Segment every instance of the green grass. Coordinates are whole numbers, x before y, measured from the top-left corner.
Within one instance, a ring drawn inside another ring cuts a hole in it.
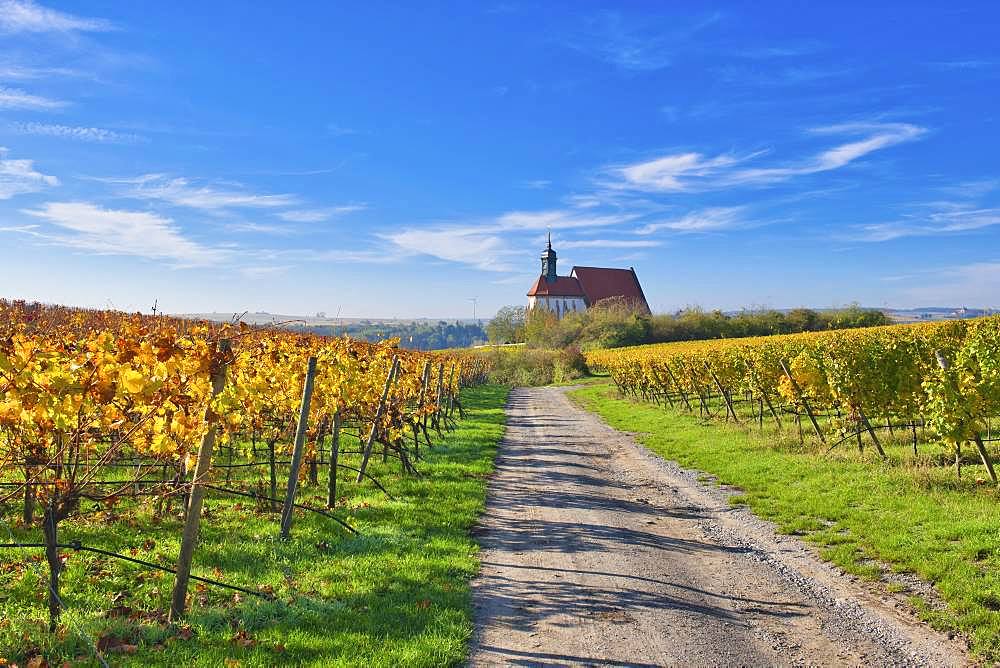
[[[384,464],[374,456],[373,472],[396,498],[389,501],[369,483],[356,486],[345,471],[339,476],[340,513],[363,534],[352,538],[328,518],[297,510],[291,540],[279,541],[277,515],[257,510],[253,501],[210,492],[193,572],[252,589],[273,588],[274,602],[191,583],[191,611],[182,625],[167,625],[160,612],[168,608],[173,576],[87,553],[68,553],[61,589],[67,608],[57,634],[48,634],[44,594],[48,576],[40,551],[4,550],[0,554],[0,657],[23,664],[26,657],[41,652],[50,664],[97,665],[87,640],[101,642],[112,666],[256,666],[291,665],[438,666],[462,663],[472,629],[469,581],[478,569],[477,548],[469,532],[484,506],[486,483],[503,430],[506,387],[485,386],[462,393],[468,417],[424,456],[420,479],[399,474],[399,462]],[[171,566],[178,552],[181,523],[176,514],[159,519],[142,507],[102,511],[61,526],[60,542],[74,540]],[[321,508],[325,500],[323,485],[301,487],[300,500]],[[40,541],[38,528],[11,528],[18,542]],[[16,509],[6,508],[3,517],[10,518]]]
[[[732,502],[746,504],[758,515],[776,523],[780,531],[798,535],[817,546],[822,557],[859,576],[877,580],[885,569],[913,573],[933,585],[947,606],[940,610],[917,598],[912,599],[922,618],[939,628],[957,630],[969,637],[974,652],[987,661],[1000,661],[1000,498],[993,487],[976,483],[977,466],[967,466],[961,482],[954,479],[954,469],[933,465],[933,456],[909,465],[883,464],[840,447],[834,457],[798,444],[798,440],[767,431],[758,433],[657,406],[620,399],[612,386],[599,385],[573,391],[573,398],[617,428],[639,433],[638,439],[652,451],[683,466],[716,475],[719,483],[738,487],[742,491]],[[900,590],[899,584],[883,584],[887,591]]]

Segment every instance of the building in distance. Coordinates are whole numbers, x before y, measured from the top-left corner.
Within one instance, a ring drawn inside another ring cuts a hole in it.
[[[545,250],[541,253],[541,274],[527,294],[529,311],[539,308],[548,310],[560,318],[569,313],[583,311],[606,299],[614,299],[628,303],[648,313],[649,307],[634,269],[587,267],[574,266],[569,276],[558,276],[557,271],[557,255],[552,246],[550,233]]]

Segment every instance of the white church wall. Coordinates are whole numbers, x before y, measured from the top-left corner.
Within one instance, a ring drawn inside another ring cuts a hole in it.
[[[579,297],[537,296],[530,296],[528,299],[528,309],[543,308],[556,314],[560,318],[567,313],[572,312],[583,311],[587,308],[585,300]]]

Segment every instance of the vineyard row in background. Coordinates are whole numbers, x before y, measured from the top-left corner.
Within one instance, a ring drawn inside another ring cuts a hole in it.
[[[953,452],[956,469],[961,474],[963,444],[971,443],[991,480],[998,482],[990,446],[993,420],[1000,414],[1000,316],[980,319],[741,339],[723,339],[597,350],[586,353],[590,369],[608,372],[622,393],[666,403],[743,423],[750,417],[762,426],[765,418],[782,431],[790,417],[798,424],[800,441],[803,436],[802,425],[830,450],[852,438],[862,450],[867,439],[881,458],[889,459],[878,432],[885,429],[894,438],[900,430],[909,437],[916,450],[918,428]]]

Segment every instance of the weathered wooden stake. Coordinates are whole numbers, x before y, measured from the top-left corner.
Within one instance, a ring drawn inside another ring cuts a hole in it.
[[[390,370],[387,376],[382,395],[379,403],[377,407],[370,433],[365,447],[363,456],[356,482],[361,483],[363,479],[377,433],[378,425],[384,411],[386,402],[390,388],[399,365],[399,358],[394,356]]]
[[[887,460],[888,458],[869,421],[862,410],[859,407],[858,411],[859,417],[863,425],[869,433],[877,451],[883,460]]]
[[[979,434],[974,434],[974,443],[975,443],[982,462],[986,467],[991,479],[994,484],[998,484],[998,478],[994,468],[993,463],[988,451],[985,447],[983,440]]]
[[[63,566],[58,551],[56,505],[53,500],[43,514],[43,531],[45,546],[45,554],[50,576],[48,596],[49,618],[49,632],[55,632],[62,608],[61,600],[59,596],[59,584],[60,576]]]
[[[434,427],[440,436],[441,436],[440,418],[442,405],[442,397],[444,370],[444,362],[439,362],[437,390],[436,397],[436,408],[432,422]]]
[[[421,383],[419,397],[417,405],[417,410],[423,410],[427,387],[429,383],[430,360],[426,360],[421,375]],[[422,422],[427,418],[424,414],[418,419],[413,422],[414,442],[414,448],[415,456],[419,458],[419,434]]]
[[[781,359],[780,364],[783,370],[790,382],[797,396],[801,399],[815,432],[822,443],[826,443],[825,438],[822,433],[808,401],[797,382],[791,374],[785,362]]]
[[[766,391],[762,391],[761,394],[771,414],[775,421],[777,427],[780,432],[782,429],[782,425],[780,419],[767,394]]]
[[[453,419],[452,415],[454,407],[455,394],[454,387],[454,380],[457,367],[457,363],[453,363],[451,370],[449,381],[448,390],[449,399],[448,400],[448,405],[446,413],[446,418]]]
[[[329,469],[328,492],[327,507],[333,509],[336,504],[336,498],[337,472],[339,452],[339,442],[341,423],[341,417],[338,410],[333,417],[333,426],[331,439]]]
[[[731,399],[715,373],[711,368],[707,362],[705,362],[705,367],[709,372],[714,382],[721,394],[726,404],[728,410],[736,423],[742,425],[742,423],[738,417],[733,406]]]
[[[980,458],[987,470],[994,484],[998,484],[998,479],[993,464],[992,459],[979,434],[975,432],[973,439],[978,451]],[[938,364],[942,370],[947,372],[950,366],[949,362],[940,351],[934,351]],[[955,461],[957,474],[960,479],[961,473],[961,448],[960,444],[956,444],[956,456]],[[954,386],[954,382],[949,376],[949,383],[951,383],[953,389],[957,392],[958,388]]]
[[[674,403],[670,395],[669,389],[666,386],[662,379],[659,375],[655,367],[650,367],[657,386],[661,389],[664,397],[665,397],[671,408],[674,408]]]
[[[677,381],[669,366],[665,366],[665,369],[670,377],[671,381],[677,388],[689,412],[693,412],[691,405],[683,388]]]
[[[172,622],[180,618],[185,612],[187,591],[195,546],[197,541],[205,490],[203,484],[211,466],[211,462],[217,431],[217,417],[210,406],[206,408],[205,420],[208,424],[208,429],[202,439],[192,479],[191,489],[185,521],[168,619]],[[218,353],[211,377],[212,389],[211,396],[215,398],[223,389],[226,382],[226,363],[222,360],[229,355],[231,348],[229,340],[224,339],[219,342]]]
[[[285,500],[282,512],[280,537],[286,540],[289,536],[293,516],[295,495],[297,490],[299,471],[301,466],[304,444],[308,427],[310,405],[316,371],[317,357],[309,357],[304,384],[299,416],[297,424],[290,470]]]

